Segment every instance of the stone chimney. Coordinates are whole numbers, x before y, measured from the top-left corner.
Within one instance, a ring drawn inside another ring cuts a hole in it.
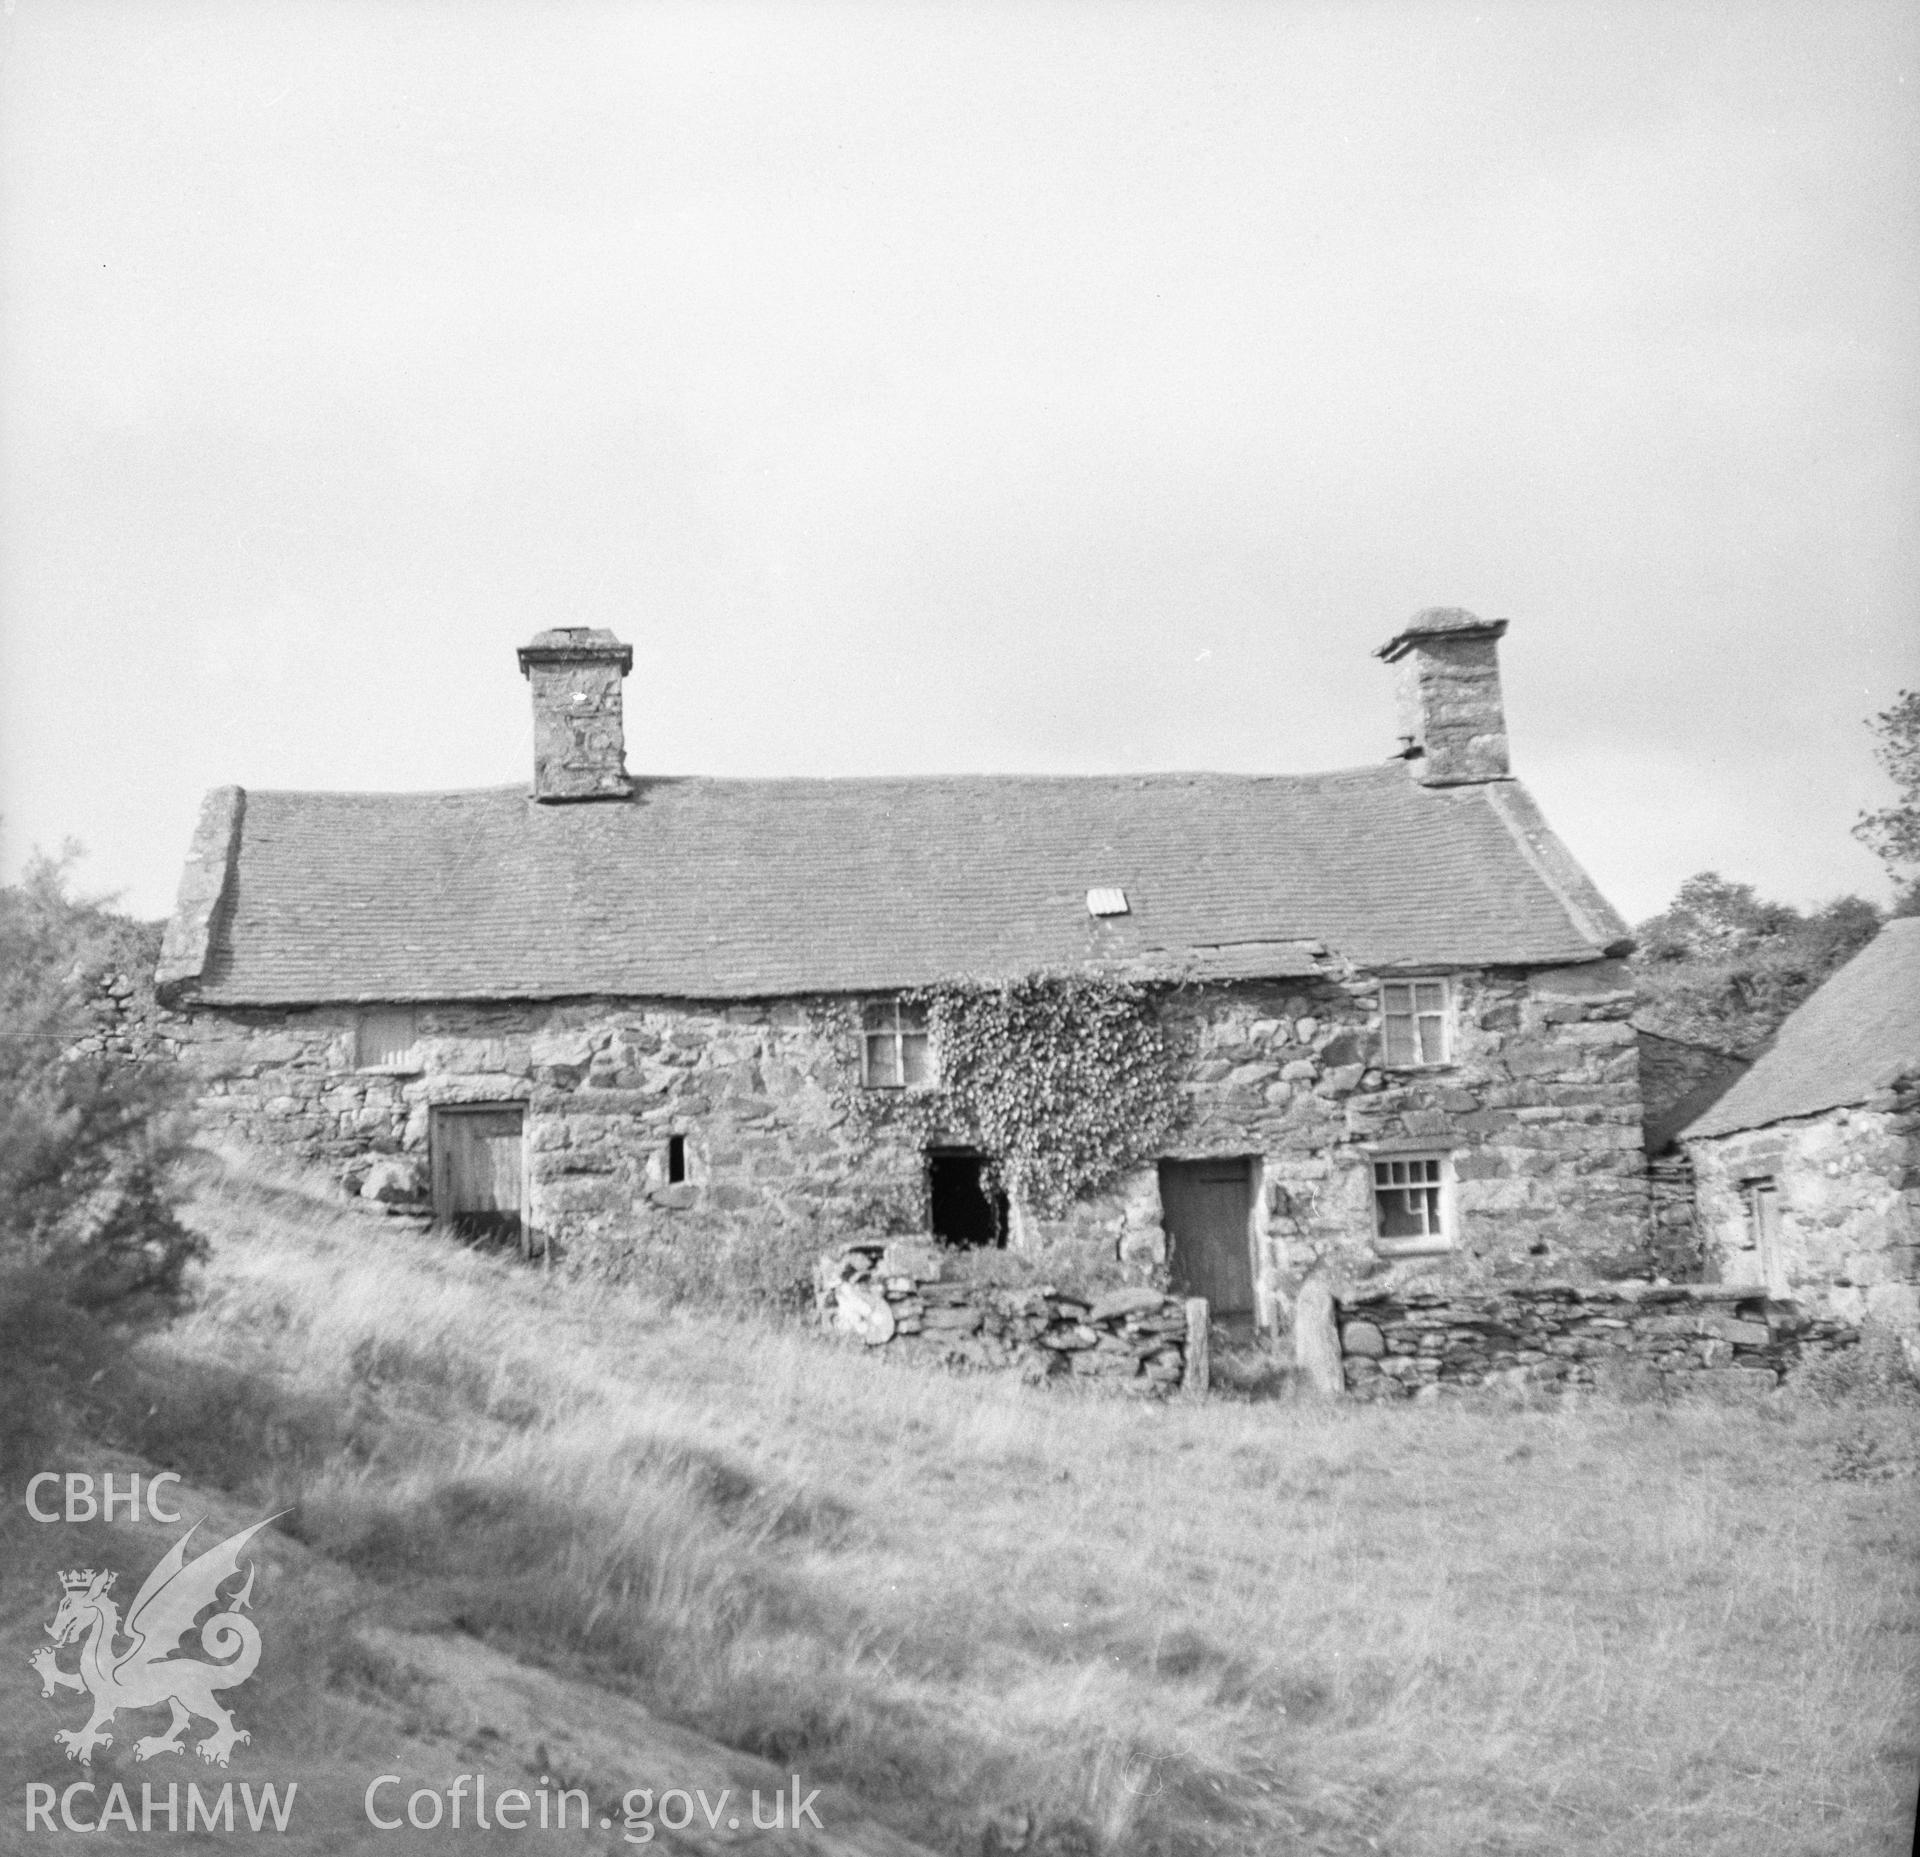
[[[632,789],[625,769],[621,684],[632,665],[632,650],[607,630],[569,627],[545,630],[518,651],[519,665],[531,684],[534,718],[534,799],[545,802],[628,798]]]
[[[1419,612],[1375,655],[1396,668],[1401,751],[1415,779],[1430,786],[1448,786],[1508,778],[1510,771],[1496,644],[1508,628],[1506,619],[1484,621],[1462,608],[1433,608]]]

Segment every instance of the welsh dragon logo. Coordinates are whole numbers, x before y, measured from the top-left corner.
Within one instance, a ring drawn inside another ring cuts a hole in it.
[[[242,1615],[251,1598],[255,1568],[249,1562],[241,1590],[222,1600],[219,1589],[240,1576],[239,1553],[272,1516],[186,1561],[187,1546],[200,1524],[192,1525],[150,1572],[122,1621],[111,1593],[117,1574],[89,1569],[61,1573],[62,1599],[46,1634],[55,1641],[30,1656],[49,1698],[59,1689],[92,1692],[94,1707],[86,1726],[54,1734],[70,1758],[90,1766],[95,1748],[112,1745],[108,1726],[119,1711],[171,1706],[171,1720],[165,1733],[145,1735],[133,1744],[136,1761],[186,1750],[182,1737],[196,1716],[213,1723],[213,1732],[195,1745],[205,1762],[226,1766],[233,1746],[251,1739],[215,1699],[215,1691],[235,1688],[254,1673],[262,1642],[253,1621]],[[199,1647],[219,1663],[172,1655],[208,1607],[218,1608],[199,1628]],[[82,1639],[77,1672],[59,1668],[60,1650]]]

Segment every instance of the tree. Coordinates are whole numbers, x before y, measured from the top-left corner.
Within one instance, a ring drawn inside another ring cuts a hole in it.
[[[175,1293],[186,1265],[205,1248],[176,1218],[171,1172],[186,1140],[173,1065],[78,1053],[76,1045],[88,1027],[86,1005],[105,973],[152,968],[156,932],[94,901],[70,896],[66,879],[77,849],[68,845],[59,858],[35,857],[16,886],[0,886],[0,1269],[53,1274],[75,1300],[99,1307],[140,1292]]]
[[[1849,895],[1808,913],[1760,898],[1753,888],[1705,871],[1685,881],[1667,910],[1639,925],[1633,965],[1641,1000],[1637,1018],[1648,1030],[1749,1055],[1763,1047],[1786,1016],[1879,931],[1881,912],[1867,900]]]
[[[1899,797],[1894,805],[1861,815],[1854,828],[1855,835],[1881,858],[1897,885],[1896,915],[1920,914],[1920,872],[1902,879],[1902,868],[1920,867],[1920,690],[1902,691],[1892,705],[1867,723],[1877,737],[1875,755],[1895,785]]]

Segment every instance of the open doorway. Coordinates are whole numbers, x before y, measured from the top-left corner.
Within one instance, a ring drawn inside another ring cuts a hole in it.
[[[1006,1246],[1010,1211],[1005,1193],[991,1181],[985,1156],[970,1150],[933,1150],[927,1155],[930,1226],[938,1242],[960,1248],[996,1248]]]

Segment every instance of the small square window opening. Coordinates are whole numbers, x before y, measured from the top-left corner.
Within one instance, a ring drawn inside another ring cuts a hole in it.
[[[893,1000],[870,1002],[863,1007],[862,1084],[869,1088],[922,1088],[933,1082],[934,1074],[930,1040],[925,1009]]]
[[[1443,979],[1383,983],[1382,990],[1384,1062],[1391,1067],[1412,1067],[1450,1063],[1451,1019],[1448,983]]]
[[[419,1068],[414,1051],[418,1031],[413,1010],[405,1008],[375,1008],[362,1011],[355,1020],[355,1066],[360,1069],[387,1070],[411,1070]]]
[[[1445,1167],[1441,1156],[1408,1156],[1373,1161],[1373,1184],[1377,1238],[1388,1244],[1413,1242],[1444,1243],[1449,1239],[1445,1210]]]

